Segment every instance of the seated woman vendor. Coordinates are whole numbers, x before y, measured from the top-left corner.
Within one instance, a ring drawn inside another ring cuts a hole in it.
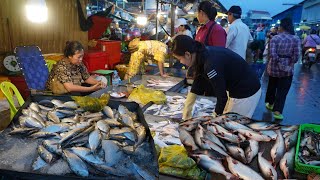
[[[142,41],[141,42],[139,38],[136,38],[130,42],[128,46],[129,50],[131,53],[131,55],[128,69],[125,76],[125,79],[131,78],[136,75],[140,71],[140,67],[143,62],[149,57],[153,58],[157,63],[159,68],[160,74],[163,77],[167,77],[168,75],[164,73],[163,63],[165,59],[165,57],[167,53],[167,45],[159,41],[152,40]]]
[[[94,76],[90,76],[87,70],[82,61],[84,54],[84,49],[80,42],[76,41],[68,42],[64,50],[64,54],[65,58],[59,61],[54,67],[51,72],[46,85],[47,89],[52,91],[54,94],[77,93],[82,93],[95,91],[106,87],[106,84],[95,79]],[[88,84],[90,86],[83,86],[84,83]]]

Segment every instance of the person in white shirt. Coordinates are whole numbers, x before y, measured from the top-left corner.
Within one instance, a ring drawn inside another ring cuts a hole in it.
[[[193,38],[192,34],[190,30],[191,30],[186,20],[187,19],[182,18],[178,18],[180,19],[177,19],[175,24],[175,28],[178,28],[178,33],[171,39],[173,40],[176,36],[181,35],[186,35],[192,38]]]
[[[250,33],[248,26],[241,21],[241,17],[242,11],[240,7],[238,6],[233,6],[227,11],[228,16],[228,20],[230,24],[230,25],[227,32],[227,37],[226,48],[227,48],[233,51],[238,54],[245,60],[247,47],[248,43],[249,43],[254,40],[253,39]]]

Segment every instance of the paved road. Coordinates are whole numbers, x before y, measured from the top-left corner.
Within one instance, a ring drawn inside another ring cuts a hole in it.
[[[293,124],[312,123],[316,123],[320,124],[320,64],[315,64],[309,69],[304,68],[301,64],[296,64],[294,76],[292,84],[286,100],[284,111],[283,110],[284,119],[280,124]],[[262,80],[262,96],[260,99],[259,103],[253,116],[253,119],[261,120],[262,119],[272,121],[272,113],[265,108],[264,100],[267,87],[268,77],[263,75]]]

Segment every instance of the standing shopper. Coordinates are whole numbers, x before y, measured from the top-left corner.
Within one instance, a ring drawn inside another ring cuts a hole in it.
[[[199,4],[197,18],[201,26],[197,32],[196,36],[196,40],[203,43],[207,46],[216,46],[225,47],[226,43],[226,37],[227,35],[225,31],[222,27],[222,26],[216,23],[215,19],[217,15],[217,11],[216,9],[211,2],[207,1],[203,1]]]
[[[192,34],[190,30],[191,30],[186,20],[187,19],[181,18],[177,19],[177,20],[175,24],[175,28],[178,28],[178,33],[171,39],[173,40],[176,36],[181,35],[186,35],[192,38],[193,38]]]
[[[246,53],[247,47],[249,42],[253,41],[253,39],[250,33],[250,31],[247,25],[242,22],[241,17],[242,11],[240,7],[238,6],[232,6],[227,13],[228,15],[228,20],[230,24],[229,29],[228,27],[227,37],[226,48],[227,48],[233,51],[238,54],[245,60],[246,58]]]
[[[294,69],[294,64],[297,62],[300,55],[301,49],[300,45],[301,45],[299,37],[294,35],[294,29],[291,18],[285,18],[281,20],[280,27],[278,35],[274,36],[270,41],[270,48],[269,52],[270,58],[267,67],[267,72],[269,76],[268,88],[267,89],[265,101],[266,103],[266,108],[273,111],[273,115],[275,119],[284,119],[282,114],[285,103],[286,97],[291,86]]]
[[[217,102],[215,110],[215,115],[220,115],[229,112],[234,112],[248,117],[252,117],[261,95],[260,82],[255,73],[245,61],[237,54],[226,48],[210,46],[205,47],[203,43],[198,42],[185,35],[179,35],[174,39],[172,50],[174,56],[182,63],[194,69],[193,78],[194,76],[194,82],[191,91],[187,96],[183,113],[183,119],[187,119],[192,117],[192,108],[196,99],[196,95],[203,95],[206,90],[213,92],[217,98]]]

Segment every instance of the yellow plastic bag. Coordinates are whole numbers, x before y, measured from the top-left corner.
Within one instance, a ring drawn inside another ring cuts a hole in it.
[[[148,88],[141,84],[136,88],[134,89],[128,98],[128,100],[137,102],[137,103],[145,105],[150,102],[154,102],[156,104],[163,104],[166,102],[166,98],[165,94],[161,91],[159,91]]]
[[[196,162],[188,156],[186,149],[182,146],[176,145],[172,145],[162,148],[161,147],[159,158],[158,160],[159,164],[159,171],[162,173],[172,175],[174,176],[185,177],[193,179],[204,179],[206,172],[198,168]]]
[[[72,96],[72,99],[82,108],[86,111],[94,112],[98,112],[102,110],[104,106],[106,106],[109,101],[110,97],[110,95],[108,94],[102,94],[100,98],[95,98],[87,96]]]

